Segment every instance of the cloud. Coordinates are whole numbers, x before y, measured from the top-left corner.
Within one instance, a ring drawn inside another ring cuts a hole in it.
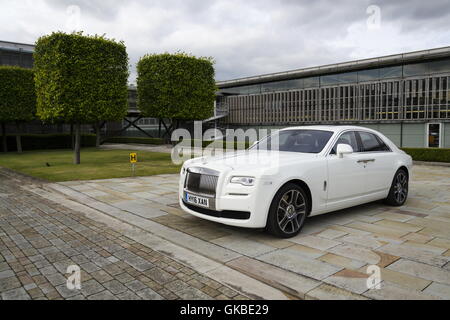
[[[221,80],[287,70],[409,51],[449,45],[450,15],[447,1],[436,0],[431,3],[415,0],[404,0],[396,1],[380,0],[376,2],[365,0],[360,1],[344,0],[339,2],[324,0],[311,1],[303,0],[249,0],[245,1],[231,0],[134,0],[126,1],[74,0],[70,1],[52,0],[28,0],[18,1],[0,0],[2,27],[0,31],[0,39],[12,41],[32,43],[40,36],[57,30],[70,31],[75,27],[89,34],[105,34],[109,37],[126,42],[132,66],[130,81],[134,82],[136,61],[146,53],[184,51],[203,56],[213,56],[216,61],[216,79]],[[371,4],[380,8],[379,28],[369,28],[366,21],[372,17],[366,11]],[[77,6],[79,14],[72,9],[68,6]]]

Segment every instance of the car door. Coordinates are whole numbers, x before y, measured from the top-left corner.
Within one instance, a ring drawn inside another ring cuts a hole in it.
[[[360,147],[356,131],[348,131],[341,134],[327,158],[328,174],[328,193],[327,208],[335,208],[344,207],[358,201],[366,192],[366,185],[365,187],[366,175],[365,164],[361,161],[364,156],[359,153]],[[336,155],[337,144],[348,144],[353,147],[354,153],[345,155],[341,158]]]
[[[366,185],[366,189],[369,194],[387,191],[390,188],[394,174],[395,166],[395,155],[379,136],[374,133],[363,131],[358,131],[358,138],[362,147],[361,153],[363,156],[363,160],[366,160],[366,168],[367,174]]]

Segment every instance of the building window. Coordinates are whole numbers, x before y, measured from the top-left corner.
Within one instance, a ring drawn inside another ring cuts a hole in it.
[[[380,72],[379,75],[380,79],[397,78],[402,77],[402,66],[396,66],[392,67],[388,67],[380,68],[379,71]]]
[[[404,65],[403,70],[403,74],[405,77],[412,76],[425,75],[429,74],[429,67],[427,63],[418,63],[416,64],[408,64]]]
[[[441,124],[439,123],[431,123],[427,124],[427,147],[432,148],[437,148],[441,147]]]

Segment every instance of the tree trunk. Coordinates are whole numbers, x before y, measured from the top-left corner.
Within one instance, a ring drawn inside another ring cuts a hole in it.
[[[74,143],[75,145],[74,140],[74,126],[71,122],[70,127],[70,134],[71,144],[71,148],[73,151],[75,146]]]
[[[2,130],[2,136],[3,152],[7,153],[6,152],[8,151],[7,147],[7,143],[6,128],[6,124],[4,123],[1,124]]]
[[[77,165],[81,164],[80,163],[80,152],[81,142],[80,125],[81,124],[77,123],[75,125],[75,137],[74,156],[73,163]]]
[[[101,137],[100,123],[98,122],[97,121],[94,125],[96,136],[96,147],[98,148],[100,147]]]
[[[21,127],[19,122],[17,122],[16,125],[17,130],[16,135],[16,141],[17,151],[18,153],[22,153],[21,133]]]

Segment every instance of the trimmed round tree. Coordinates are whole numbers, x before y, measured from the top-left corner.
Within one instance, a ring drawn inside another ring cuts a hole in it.
[[[128,67],[128,57],[124,43],[100,36],[85,36],[81,32],[69,34],[58,32],[39,38],[37,42],[34,55],[35,63],[35,75],[37,102],[37,114],[42,121],[51,123],[62,121],[74,125],[75,131],[74,164],[80,164],[80,124],[92,124],[102,121],[117,121],[122,119],[127,115],[128,101],[127,83],[129,74]]]
[[[137,80],[138,102],[138,107],[143,116],[161,119],[170,119],[172,123],[179,120],[202,120],[212,116],[214,109],[215,94],[217,89],[215,82],[215,72],[212,58],[201,57],[197,57],[181,52],[173,54],[166,53],[162,54],[149,54],[141,58],[137,65],[138,76]]]
[[[20,123],[33,120],[36,109],[36,100],[33,70],[17,67],[2,66],[0,69],[0,120],[2,128],[3,151],[7,153],[6,123],[15,123],[17,127],[16,142],[17,146],[17,150],[20,154],[22,152]]]

